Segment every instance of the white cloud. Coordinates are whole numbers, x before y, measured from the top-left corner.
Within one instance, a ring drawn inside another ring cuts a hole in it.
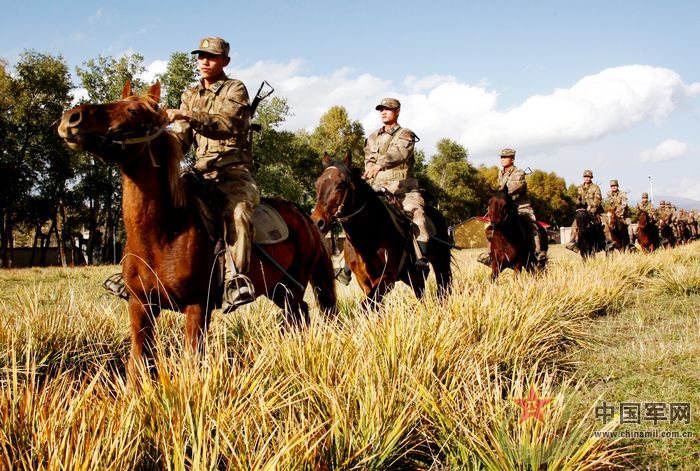
[[[155,82],[157,75],[163,74],[167,69],[168,61],[160,60],[155,60],[148,65],[142,73],[136,77],[142,80],[147,84],[151,84]]]
[[[286,63],[261,61],[246,69],[232,69],[229,75],[240,78],[247,84],[252,96],[261,80],[266,79],[276,88],[276,95],[286,97],[294,114],[283,127],[293,130],[301,128],[313,129],[321,115],[332,105],[343,105],[353,119],[359,119],[368,132],[381,125],[373,106],[384,96],[394,96],[402,102],[401,122],[415,131],[422,139],[420,146],[431,154],[438,139],[448,137],[467,147],[475,160],[492,157],[500,147],[514,147],[531,154],[554,151],[568,145],[595,140],[607,135],[623,131],[643,122],[661,123],[675,110],[700,93],[700,83],[686,84],[674,70],[643,65],[632,65],[610,68],[583,78],[569,88],[559,88],[546,95],[536,95],[509,109],[499,108],[499,93],[483,81],[476,84],[463,83],[450,76],[431,75],[424,77],[408,76],[399,84],[378,76],[344,68],[322,75],[304,74],[304,61],[296,59]]]
[[[640,159],[645,162],[655,162],[675,159],[686,156],[688,152],[688,144],[674,139],[670,139],[662,142],[656,148],[643,151],[640,155]]]
[[[105,12],[104,8],[99,8],[93,15],[88,18],[89,24],[104,23],[110,23],[111,19],[111,13]]]

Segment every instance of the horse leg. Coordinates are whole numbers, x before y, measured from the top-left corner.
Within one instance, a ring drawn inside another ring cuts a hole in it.
[[[272,298],[274,303],[284,311],[284,321],[285,327],[300,328],[306,327],[310,323],[310,319],[308,305],[303,299],[303,292],[296,287],[290,288],[279,283],[274,290]]]
[[[130,296],[128,309],[130,318],[131,338],[130,358],[127,367],[127,373],[132,383],[139,384],[139,370],[145,368],[155,373],[154,354],[154,324],[161,308],[153,304],[144,304],[135,296]]]
[[[393,285],[393,283],[387,282],[382,278],[377,285],[372,288],[369,292],[366,292],[366,297],[363,301],[361,306],[363,309],[372,310],[378,307],[382,303],[383,298]]]
[[[206,336],[211,317],[211,311],[206,309],[205,305],[199,304],[192,304],[187,306],[184,310],[186,317],[185,333],[187,343],[192,352],[204,354],[205,348]]]

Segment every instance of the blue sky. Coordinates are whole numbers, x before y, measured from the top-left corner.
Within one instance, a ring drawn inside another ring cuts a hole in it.
[[[233,45],[229,74],[244,80],[252,94],[262,79],[270,80],[278,94],[287,98],[294,114],[284,127],[312,129],[329,106],[341,105],[370,132],[380,124],[373,106],[384,96],[395,96],[403,102],[401,122],[422,137],[420,145],[430,157],[439,138],[451,138],[469,149],[472,163],[496,164],[500,147],[517,148],[516,165],[556,172],[570,182],[580,182],[582,170],[590,167],[604,191],[615,177],[635,201],[648,188],[651,175],[655,195],[700,199],[700,61],[700,2],[690,1],[519,1],[474,1],[390,2],[362,1],[240,2],[41,2],[29,0],[18,4],[10,16],[11,4],[4,2],[0,30],[0,56],[13,65],[25,48],[64,56],[72,69],[95,56],[137,52],[144,55],[149,77],[162,70],[171,52],[191,50],[202,36],[223,36]]]

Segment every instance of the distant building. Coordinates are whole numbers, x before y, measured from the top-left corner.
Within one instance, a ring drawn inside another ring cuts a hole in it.
[[[486,248],[490,246],[485,234],[485,230],[490,221],[489,217],[476,216],[461,222],[451,227],[451,234],[455,244],[459,247],[464,248]],[[556,243],[557,237],[554,237],[549,224],[537,221],[547,232],[550,242]]]
[[[452,237],[456,246],[464,248],[485,248],[489,246],[488,240],[485,235],[485,229],[490,221],[487,217],[476,216],[461,222],[450,228]]]

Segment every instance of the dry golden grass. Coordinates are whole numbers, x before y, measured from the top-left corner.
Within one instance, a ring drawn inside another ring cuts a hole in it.
[[[325,321],[314,309],[312,325],[303,332],[281,333],[279,316],[274,304],[261,300],[226,317],[215,313],[204,360],[182,353],[183,316],[166,311],[158,322],[158,379],[146,381],[139,392],[125,385],[123,367],[128,351],[128,318],[125,304],[101,294],[99,283],[114,267],[67,269],[10,270],[0,273],[0,469],[9,469],[481,469],[596,469],[622,465],[626,450],[617,443],[593,438],[592,403],[580,403],[586,379],[578,375],[574,355],[600,345],[590,328],[599,314],[622,309],[633,296],[698,292],[700,244],[648,255],[630,254],[597,258],[584,265],[577,257],[555,250],[550,270],[539,276],[507,274],[491,284],[486,267],[475,265],[473,253],[458,253],[454,293],[444,302],[435,298],[434,282],[427,298],[418,303],[404,286],[392,291],[379,312],[363,312],[357,307],[361,297],[357,286],[340,287],[341,313],[336,321]],[[531,386],[552,402],[545,407],[544,423],[531,419],[521,424],[517,400],[526,396]]]

